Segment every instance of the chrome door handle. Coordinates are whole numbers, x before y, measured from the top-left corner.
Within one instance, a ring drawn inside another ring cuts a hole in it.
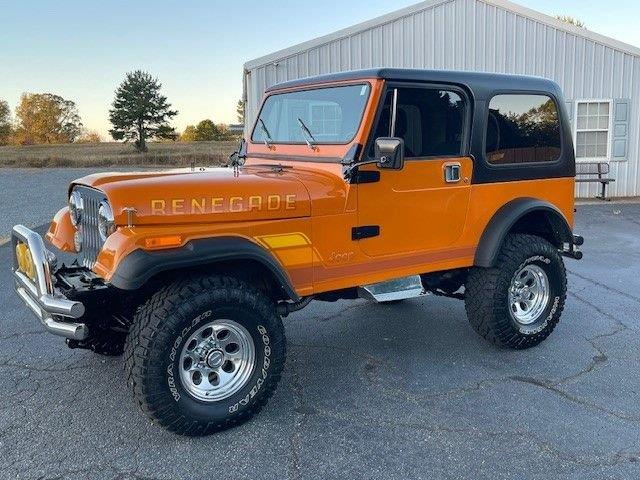
[[[460,181],[460,177],[461,163],[450,163],[445,165],[444,174],[446,184],[447,183],[456,183]]]

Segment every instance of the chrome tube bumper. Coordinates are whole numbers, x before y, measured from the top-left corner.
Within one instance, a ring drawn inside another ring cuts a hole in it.
[[[63,318],[78,319],[84,315],[85,307],[81,302],[73,301],[56,292],[53,284],[51,272],[43,239],[39,234],[21,225],[13,226],[12,239],[14,256],[13,273],[15,284],[15,291],[50,333],[78,341],[85,340],[89,333],[88,328],[85,324],[62,321]],[[16,250],[19,243],[23,243],[28,247],[34,267],[35,273],[33,280],[19,269]]]

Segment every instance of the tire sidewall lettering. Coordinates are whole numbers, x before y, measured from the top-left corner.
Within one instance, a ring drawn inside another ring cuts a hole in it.
[[[257,374],[252,375],[253,383],[244,387],[240,392],[245,392],[241,398],[228,407],[228,413],[232,414],[237,412],[251,403],[252,399],[258,395],[267,380],[272,364],[272,353],[271,340],[267,328],[260,324],[255,327],[255,332],[252,336],[257,348],[262,347],[262,356],[257,355],[257,359],[261,364],[256,364]],[[168,357],[169,361],[166,368],[168,390],[176,404],[186,399],[192,400],[190,396],[185,397],[178,374],[179,362],[179,353],[186,338],[199,324],[213,316],[213,310],[208,310],[194,318],[182,329],[171,345]],[[237,394],[231,398],[237,398]]]
[[[182,395],[176,383],[180,380],[176,380],[176,370],[177,366],[176,359],[178,356],[178,350],[188,333],[201,322],[211,316],[213,312],[212,310],[208,310],[192,319],[192,320],[180,333],[176,338],[172,345],[169,355],[169,363],[167,366],[167,382],[172,396],[175,402],[181,401]]]
[[[262,341],[263,361],[258,376],[246,395],[237,402],[231,405],[227,411],[231,414],[236,413],[242,407],[246,407],[255,396],[259,393],[267,379],[271,363],[272,350],[270,345],[271,341],[266,328],[261,325],[257,325],[257,331]]]

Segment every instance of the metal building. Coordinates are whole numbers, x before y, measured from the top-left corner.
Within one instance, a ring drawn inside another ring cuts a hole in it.
[[[244,88],[247,105],[246,128],[252,128],[265,88],[284,81],[319,74],[374,67],[392,67],[499,72],[542,76],[555,80],[563,89],[571,117],[577,161],[608,161],[615,181],[609,188],[609,196],[640,196],[640,49],[616,40],[564,22],[505,0],[430,0],[354,26],[274,53],[245,63]],[[598,184],[584,183],[577,186],[578,197],[591,197],[597,194]]]

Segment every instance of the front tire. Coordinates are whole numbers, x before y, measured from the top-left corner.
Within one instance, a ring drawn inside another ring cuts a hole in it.
[[[181,435],[194,436],[206,435],[243,423],[262,408],[276,389],[284,364],[286,351],[284,329],[274,303],[255,287],[234,278],[221,276],[195,276],[181,279],[159,290],[138,311],[128,337],[125,352],[127,380],[138,404],[144,413],[167,429]]]
[[[524,349],[534,347],[546,339],[553,331],[560,319],[566,299],[566,273],[562,257],[554,246],[540,237],[522,234],[511,234],[506,237],[495,266],[491,268],[474,268],[470,271],[465,287],[465,305],[469,322],[479,335],[495,345],[515,349]]]

